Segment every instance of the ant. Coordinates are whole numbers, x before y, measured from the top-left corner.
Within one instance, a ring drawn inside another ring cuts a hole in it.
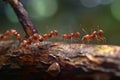
[[[56,30],[52,31],[51,30],[50,34],[53,38],[54,36],[59,42],[60,40],[58,36],[58,31]]]
[[[7,30],[4,34],[0,34],[0,39],[8,40],[10,36],[15,36],[20,42],[22,39],[22,38],[20,34],[14,29],[10,29],[12,30]]]
[[[29,45],[35,41],[33,40],[37,41],[38,39],[39,42],[43,42],[44,39],[43,36],[40,35],[36,33],[33,34],[33,35],[28,38],[29,39],[23,40],[24,41],[20,44],[24,47],[25,47]]]
[[[96,39],[99,40],[103,41],[103,43],[106,43],[106,38],[103,36],[104,32],[102,29],[99,29],[96,34]]]
[[[76,32],[76,33],[64,34],[62,36],[63,39],[70,39],[73,40],[71,39],[76,38],[80,36],[80,32]]]
[[[49,32],[51,33],[45,34],[43,36],[43,38],[48,39],[54,37],[59,41],[60,41],[60,40],[58,36],[58,31],[56,30],[52,31]]]
[[[46,34],[43,35],[43,38],[46,39],[53,37],[53,36],[56,37],[58,36],[58,31],[56,30],[52,31],[50,33]]]
[[[74,37],[79,37],[80,36],[80,32],[76,32],[76,33],[64,34],[63,33],[62,38],[67,39],[72,39]]]
[[[104,44],[105,42],[106,44],[106,40],[104,36],[103,38],[103,33],[105,32],[101,29],[97,30],[99,31],[94,31],[90,34],[87,34],[87,33],[83,28],[82,30],[86,33],[86,35],[82,37],[82,41],[84,44],[84,41],[87,41],[88,44],[91,40],[96,39],[98,41],[102,40]]]
[[[37,41],[38,40],[40,42],[42,42],[46,39],[48,39],[52,37],[53,36],[58,36],[58,31],[56,30],[52,31],[50,33],[46,34],[46,33],[42,35],[42,36],[37,33],[35,33],[27,39],[26,40],[22,40],[24,41],[20,44],[25,47],[29,45],[35,41],[33,40]]]

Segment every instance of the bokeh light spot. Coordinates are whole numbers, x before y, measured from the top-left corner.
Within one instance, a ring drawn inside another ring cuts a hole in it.
[[[58,6],[57,1],[55,0],[30,0],[27,5],[27,8],[32,18],[38,19],[42,19],[47,18],[52,16],[57,12]]]

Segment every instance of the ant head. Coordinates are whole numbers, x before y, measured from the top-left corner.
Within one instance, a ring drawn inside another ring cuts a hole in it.
[[[41,43],[43,41],[43,37],[39,35],[39,39],[38,39]]]
[[[5,33],[5,35],[11,35],[11,33],[8,29]]]
[[[101,33],[105,32],[101,29],[98,31]]]
[[[38,38],[38,34],[36,33],[34,34],[33,35],[33,39],[37,40]]]
[[[104,32],[101,28],[98,32],[98,35],[102,36]]]
[[[50,34],[47,34],[49,38],[52,37],[52,34],[48,33]]]
[[[43,38],[47,39],[45,38],[48,38],[48,34],[44,34],[43,37]]]
[[[71,39],[72,37],[69,33],[67,36],[68,39]]]
[[[58,35],[58,31],[56,30],[54,30],[54,35],[57,36]]]
[[[90,39],[90,35],[88,34],[84,36],[84,39]]]
[[[74,33],[70,33],[71,37],[74,37]]]
[[[10,31],[11,35],[14,35],[18,34],[16,30],[15,29],[11,29]]]
[[[79,37],[77,36],[80,36],[80,32],[76,32],[75,35],[75,36]]]
[[[97,33],[97,31],[93,31],[92,35],[95,36]]]
[[[50,34],[53,35],[54,33],[55,32],[51,31]]]
[[[67,34],[63,34],[62,37],[63,38],[67,38]]]
[[[22,44],[20,44],[24,47],[28,46],[28,41],[27,40],[23,40]]]
[[[17,39],[21,41],[22,39],[20,34],[16,34]]]
[[[9,30],[14,33],[14,32],[18,32],[14,29]]]

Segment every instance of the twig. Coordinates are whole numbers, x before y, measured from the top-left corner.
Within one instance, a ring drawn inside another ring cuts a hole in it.
[[[38,33],[38,32],[35,27],[29,16],[27,12],[24,8],[22,4],[19,0],[3,0],[6,1],[11,5],[15,12],[24,30],[26,34],[26,37],[28,37],[34,34],[34,33]]]

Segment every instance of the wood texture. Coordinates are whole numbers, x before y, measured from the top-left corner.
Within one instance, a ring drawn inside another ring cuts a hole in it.
[[[21,47],[18,41],[1,41],[0,44],[0,70],[4,71],[3,72],[7,70],[13,70],[13,72],[17,70],[18,70],[19,75],[23,70],[23,73],[38,73],[40,74],[42,79],[45,80],[44,77],[45,76],[49,77],[48,78],[52,77],[56,78],[55,77],[66,80],[66,78],[70,80],[85,78],[93,78],[96,80],[96,76],[98,78],[103,78],[99,80],[106,80],[106,78],[109,80],[109,78],[116,77],[119,79],[120,79],[120,48],[119,46],[105,45],[99,45],[73,44],[58,43],[44,42],[39,44],[41,45],[37,46],[35,45],[39,43],[35,43],[27,47]],[[57,74],[54,76],[53,76],[47,72],[48,69],[50,65],[51,65],[55,62],[58,63],[60,65],[60,69],[59,74]],[[68,76],[71,75],[73,76]],[[104,76],[106,77],[101,77]]]

